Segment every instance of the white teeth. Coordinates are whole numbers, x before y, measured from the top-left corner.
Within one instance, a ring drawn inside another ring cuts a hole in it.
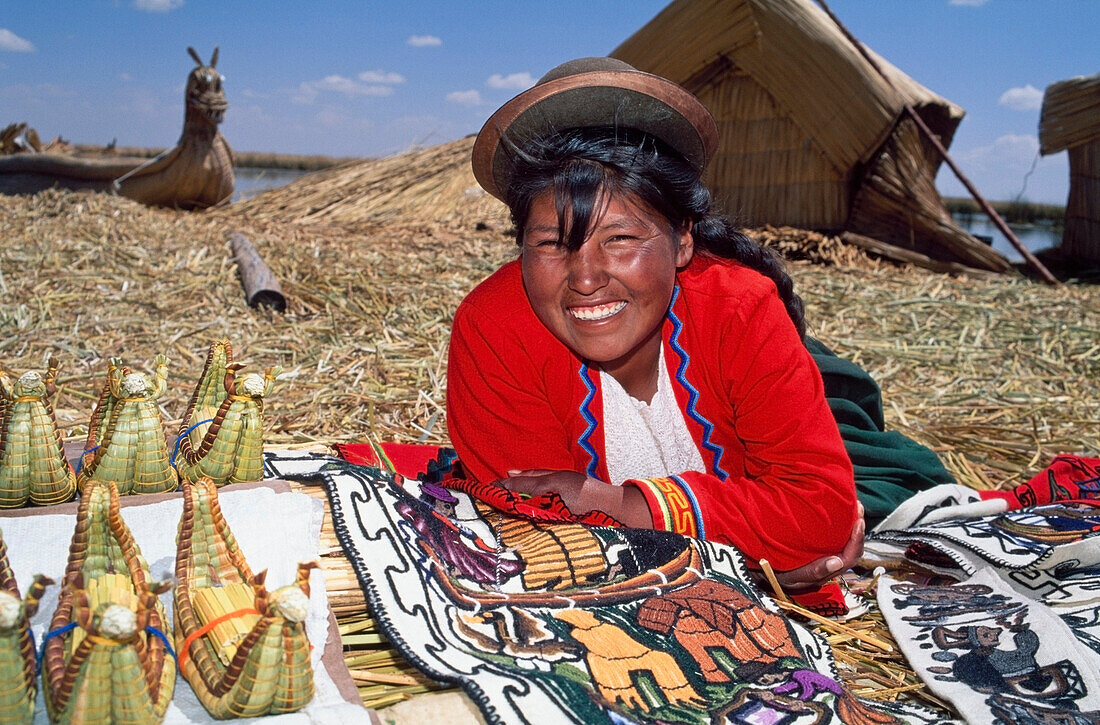
[[[627,305],[626,301],[618,301],[618,302],[591,307],[573,307],[568,309],[571,315],[581,320],[590,321],[596,321],[608,318],[614,315],[623,309]]]

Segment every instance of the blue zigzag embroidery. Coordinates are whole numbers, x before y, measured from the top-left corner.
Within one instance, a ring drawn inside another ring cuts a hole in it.
[[[589,455],[589,461],[586,471],[587,475],[593,478],[597,477],[598,456],[589,439],[596,428],[597,422],[589,407],[596,394],[596,387],[591,378],[588,366],[583,361],[578,373],[587,390],[587,393],[581,404],[580,413],[588,425],[577,442]]]
[[[673,330],[670,336],[670,344],[673,350],[678,356],[680,361],[676,373],[676,380],[689,392],[689,398],[686,410],[687,414],[703,427],[702,446],[713,454],[712,472],[722,480],[726,480],[729,475],[719,464],[724,451],[721,446],[712,442],[710,438],[714,428],[713,424],[699,413],[695,407],[699,397],[699,391],[687,380],[686,373],[689,362],[689,356],[678,341],[683,327],[682,323],[673,310],[681,289],[675,285],[666,317],[673,323]]]

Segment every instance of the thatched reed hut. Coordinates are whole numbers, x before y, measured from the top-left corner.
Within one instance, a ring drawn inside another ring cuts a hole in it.
[[[773,224],[834,231],[849,230],[940,260],[1002,272],[1011,268],[1004,257],[954,225],[933,183],[942,159],[904,111],[909,103],[946,147],[964,113],[959,107],[931,92],[876,55],[881,75],[825,12],[809,0],[676,0],[611,53],[636,67],[674,80],[698,95],[716,117],[721,133],[720,151],[709,170],[709,183],[719,203],[751,225]]]
[[[1047,87],[1044,96],[1039,127],[1040,151],[1044,156],[1067,149],[1070,168],[1070,185],[1061,250],[1063,256],[1100,263],[1100,74],[1056,82]]]

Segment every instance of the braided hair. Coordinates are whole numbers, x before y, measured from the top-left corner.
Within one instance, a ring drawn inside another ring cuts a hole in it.
[[[625,194],[665,218],[675,232],[690,224],[696,252],[734,260],[771,278],[801,338],[805,335],[804,307],[778,255],[741,232],[730,220],[713,211],[711,195],[694,167],[672,148],[650,135],[630,129],[590,127],[570,129],[518,143],[503,141],[515,167],[504,193],[515,229],[517,242],[521,244],[533,201],[547,191],[553,192],[558,217],[560,242],[569,252],[579,249],[587,237],[590,226],[602,213],[601,205],[610,195]]]

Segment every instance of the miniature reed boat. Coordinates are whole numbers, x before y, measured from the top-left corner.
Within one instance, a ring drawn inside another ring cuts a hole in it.
[[[223,339],[210,344],[204,368],[181,422],[178,435],[176,453],[182,450],[196,450],[201,446],[203,439],[222,403],[227,397],[225,378],[227,367],[233,363],[233,350],[229,339]],[[187,443],[183,443],[183,437],[187,437]]]
[[[160,723],[173,694],[176,668],[166,637],[166,616],[158,597],[170,584],[152,584],[147,564],[119,512],[119,494],[114,484],[87,482],[78,510],[77,521],[58,605],[43,644],[43,685],[48,714],[54,722],[79,723]]]
[[[178,452],[175,456],[175,463],[181,479],[192,481],[208,477],[218,486],[238,482],[257,481],[263,479],[263,399],[270,394],[276,377],[282,370],[278,366],[267,369],[264,375],[250,373],[237,377],[244,364],[228,362],[222,371],[213,345],[205,369],[183,422],[178,439]],[[198,415],[205,415],[210,403],[218,396],[221,400],[205,432],[196,444],[189,428],[207,419],[192,420]],[[213,394],[211,380],[216,380],[220,371],[224,393]],[[231,352],[226,342],[226,361]]]
[[[37,574],[24,602],[20,600],[17,583],[8,561],[7,550],[4,541],[0,537],[0,684],[0,723],[30,723],[33,718],[37,688],[36,655],[33,640],[30,633],[29,622],[38,610],[39,601],[47,586],[53,583],[50,579]]]
[[[123,379],[133,372],[129,367],[123,365],[121,358],[113,357],[108,360],[109,372],[104,384],[88,425],[88,432],[82,457],[82,464],[88,464],[94,457],[94,452],[106,436],[107,428],[118,399],[112,392],[111,371],[116,369],[120,371]]]
[[[309,606],[309,574],[315,563],[299,564],[296,583],[268,593],[264,585],[266,571],[253,575],[221,513],[215,483],[205,478],[193,483],[183,483],[184,505],[177,541],[174,634],[180,670],[212,717],[222,719],[284,713],[300,710],[312,699],[314,688],[310,651],[304,625]]]
[[[78,482],[82,490],[89,481],[113,482],[121,495],[155,493],[174,490],[178,485],[178,477],[169,460],[162,421],[156,400],[165,393],[167,386],[167,357],[160,355],[156,358],[155,382],[151,385],[144,374],[129,371],[118,358],[110,358],[106,387],[89,425],[89,438],[94,434],[101,437],[99,445],[85,451]]]
[[[185,119],[182,133],[176,146],[155,159],[125,158],[92,158],[52,153],[23,153],[0,158],[0,193],[33,193],[56,186],[71,189],[90,189],[108,191],[146,204],[191,209],[200,209],[228,202],[234,190],[233,152],[218,129],[228,106],[222,84],[224,78],[216,69],[218,49],[214,51],[208,66],[193,48],[187,49],[196,64],[187,80],[185,95]]]
[[[23,507],[28,501],[34,505],[51,505],[69,500],[76,491],[76,476],[64,454],[61,432],[58,427],[51,400],[56,390],[55,379],[60,365],[51,357],[45,377],[34,371],[21,375],[13,385],[0,373],[0,500],[0,508]]]

